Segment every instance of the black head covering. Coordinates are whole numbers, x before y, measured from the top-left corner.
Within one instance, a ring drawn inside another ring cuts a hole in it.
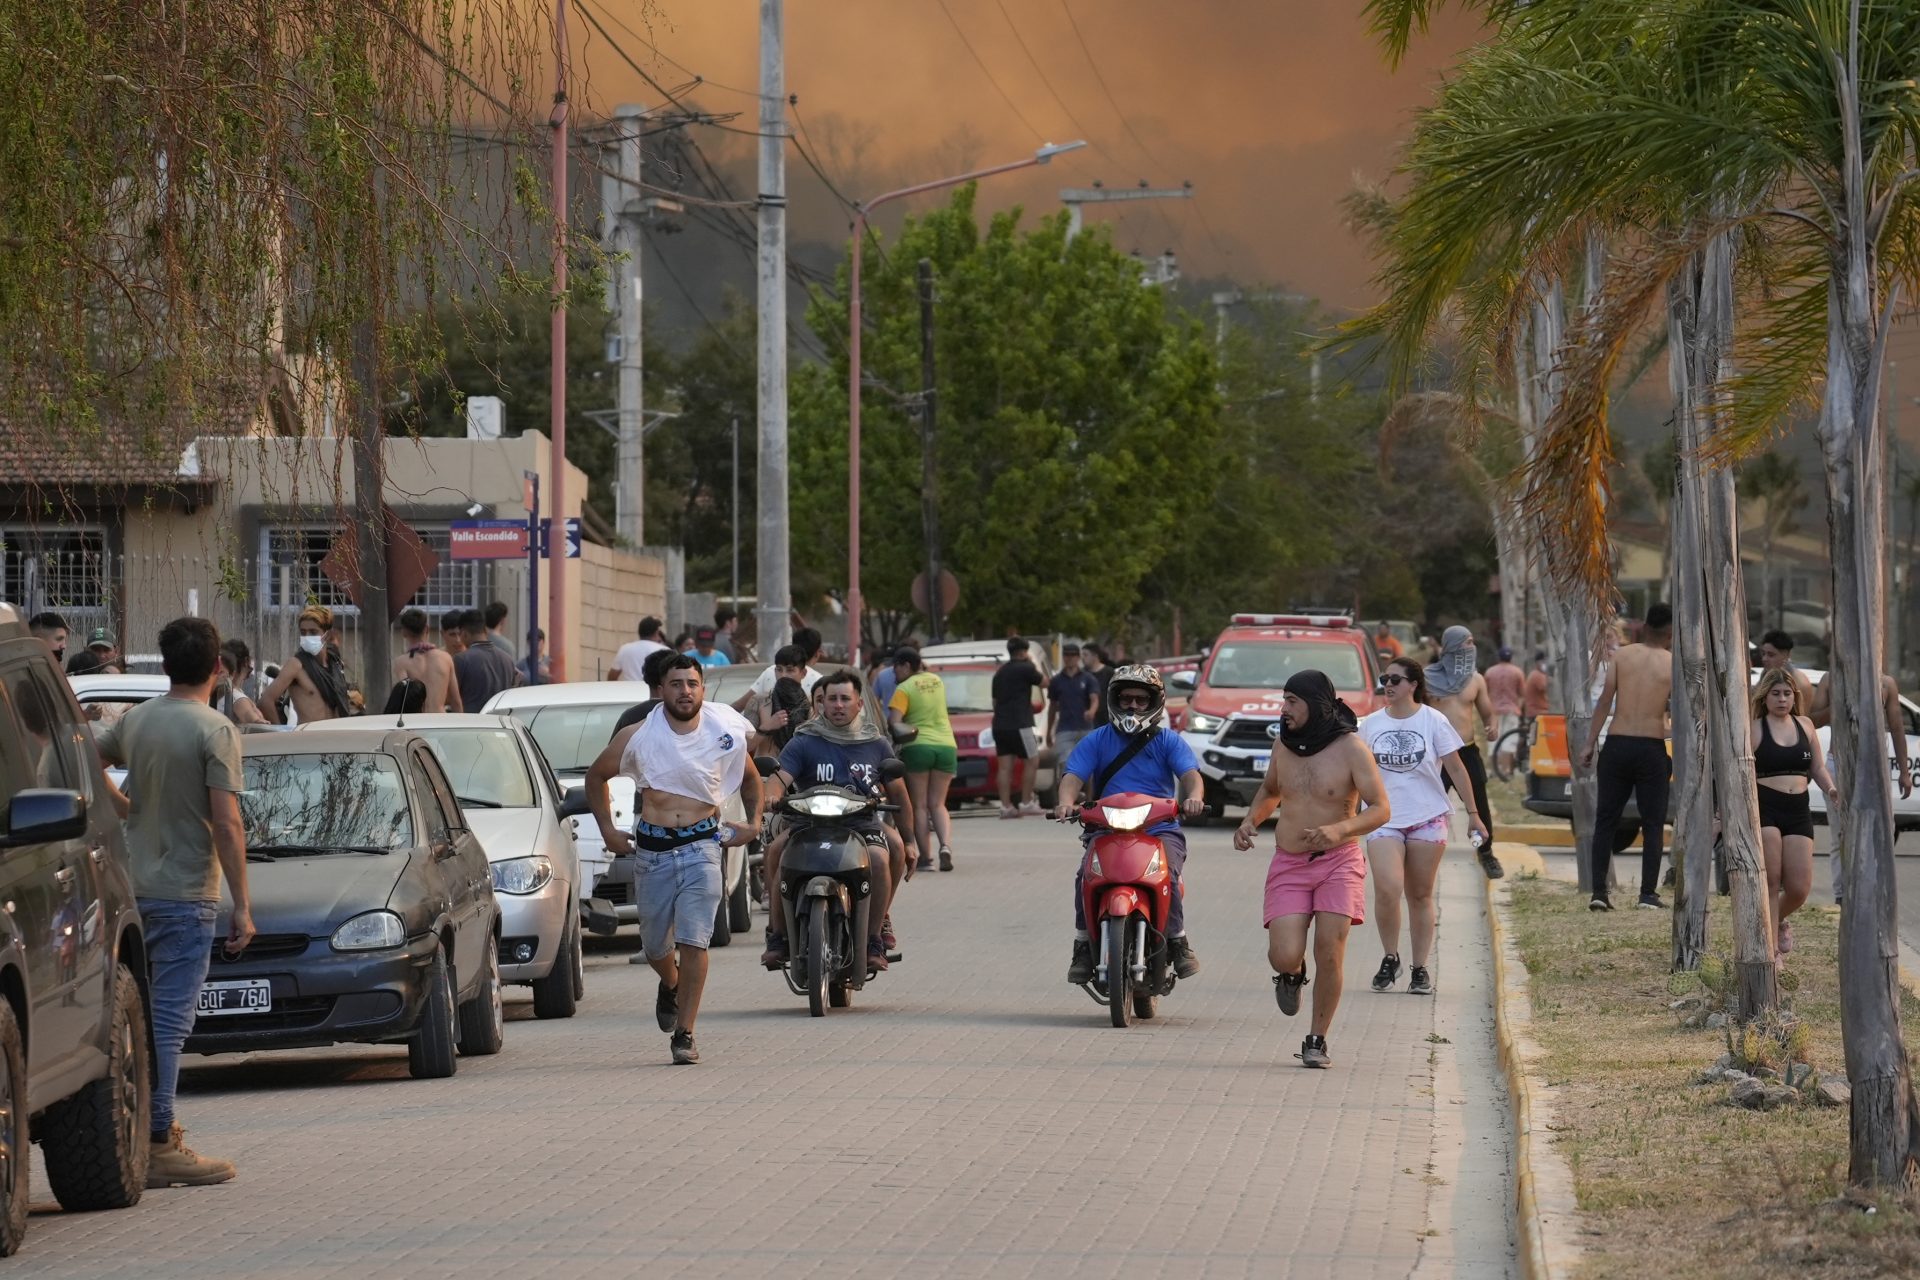
[[[1297,755],[1304,757],[1315,755],[1343,735],[1355,732],[1357,725],[1355,713],[1337,695],[1329,678],[1318,670],[1297,672],[1285,683],[1284,690],[1306,703],[1309,708],[1309,721],[1297,732],[1283,723],[1279,742]]]

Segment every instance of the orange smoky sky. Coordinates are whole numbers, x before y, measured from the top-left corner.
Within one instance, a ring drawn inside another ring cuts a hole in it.
[[[1475,23],[1448,10],[1395,70],[1366,32],[1360,0],[791,0],[786,5],[786,88],[799,99],[788,119],[839,189],[854,198],[1029,154],[1038,143],[1086,138],[1088,149],[982,184],[981,205],[1054,212],[1061,186],[1193,185],[1195,198],[1089,208],[1088,222],[1110,224],[1117,247],[1149,255],[1175,249],[1184,273],[1303,291],[1339,308],[1366,305],[1374,295],[1366,249],[1343,225],[1338,202],[1357,180],[1388,177],[1401,140],[1450,61],[1477,36]],[[735,128],[757,129],[758,4],[751,0],[583,0],[570,25],[583,125],[623,102],[674,110],[584,19],[590,13],[659,85],[706,112],[736,112]],[[795,238],[832,239],[845,234],[846,214],[788,149]],[[754,138],[696,126],[699,143],[735,174],[750,178]]]

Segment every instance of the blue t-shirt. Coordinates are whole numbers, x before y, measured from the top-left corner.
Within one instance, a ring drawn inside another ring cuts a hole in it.
[[[847,745],[834,743],[816,735],[796,733],[780,753],[779,768],[791,779],[796,790],[827,784],[863,791],[877,800],[884,798],[885,787],[880,774],[881,766],[895,755],[890,743],[882,739]]]
[[[732,665],[727,655],[716,649],[712,653],[703,655],[696,649],[691,655],[704,668]]]
[[[873,691],[876,699],[882,708],[888,707],[898,684],[898,680],[894,667],[887,665],[873,679]]]
[[[1184,737],[1162,726],[1147,744],[1115,772],[1105,789],[1107,794],[1129,792],[1172,799],[1178,796],[1178,779],[1186,772],[1198,769],[1198,762]],[[1070,755],[1064,770],[1090,785],[1128,746],[1129,738],[1110,725],[1103,725],[1081,740]],[[1156,832],[1178,828],[1177,822],[1167,821],[1149,829]],[[1101,797],[1083,794],[1083,802],[1096,800]]]
[[[1048,683],[1049,696],[1057,710],[1057,731],[1072,732],[1085,731],[1090,727],[1089,713],[1100,692],[1100,684],[1096,677],[1084,669],[1071,675],[1063,671],[1055,674]]]

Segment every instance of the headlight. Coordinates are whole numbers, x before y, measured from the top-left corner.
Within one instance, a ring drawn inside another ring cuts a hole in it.
[[[817,817],[842,817],[862,811],[870,807],[869,802],[847,795],[827,792],[814,795],[797,797],[789,802],[791,809],[806,815]]]
[[[1097,878],[1104,876],[1097,854],[1098,853],[1090,854],[1088,870],[1090,875]]]
[[[1147,877],[1153,877],[1160,873],[1162,866],[1162,854],[1157,850],[1150,858],[1143,874]]]
[[[1109,828],[1120,831],[1138,830],[1143,826],[1151,809],[1150,805],[1116,807],[1102,806],[1102,814]]]
[[[391,911],[376,910],[353,917],[337,928],[331,938],[332,949],[343,951],[369,950],[396,947],[406,942],[406,930],[401,918]]]
[[[979,748],[985,750],[991,750],[994,746],[994,740],[991,728],[982,731],[979,735],[977,743]]]
[[[1188,731],[1202,733],[1211,733],[1217,730],[1224,722],[1224,718],[1189,710],[1187,716],[1186,727]]]
[[[542,854],[500,861],[490,865],[493,888],[499,892],[522,895],[536,892],[552,881],[552,860],[546,855]]]

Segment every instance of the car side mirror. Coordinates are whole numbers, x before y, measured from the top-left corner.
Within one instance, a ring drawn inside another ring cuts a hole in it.
[[[23,790],[15,794],[8,806],[7,832],[0,842],[8,847],[56,842],[84,837],[89,829],[86,801],[77,791],[47,788]]]
[[[1179,671],[1172,674],[1168,682],[1171,688],[1189,693],[1197,688],[1197,672],[1191,671]]]
[[[757,774],[763,778],[770,777],[779,770],[779,763],[776,757],[763,755],[754,758],[754,763]]]
[[[591,807],[588,800],[586,788],[581,785],[567,789],[561,799],[558,812],[560,817],[565,818],[590,815]]]

